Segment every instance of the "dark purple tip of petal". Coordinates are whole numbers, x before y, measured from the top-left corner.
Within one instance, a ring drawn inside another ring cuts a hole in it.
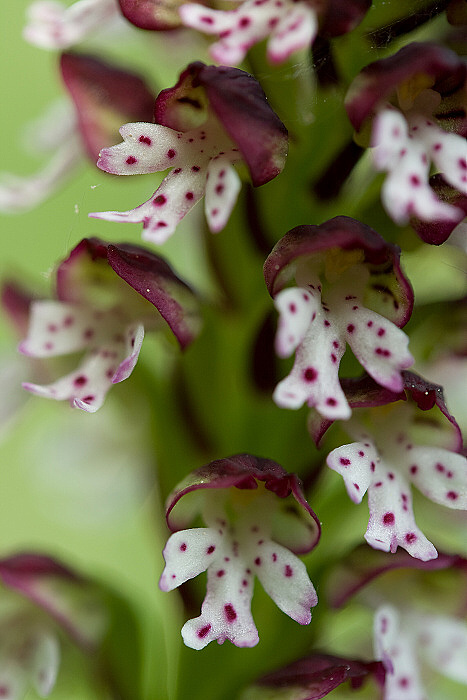
[[[176,300],[177,290],[185,294],[194,302],[195,297],[190,287],[177,277],[168,263],[161,257],[139,246],[138,245],[111,245],[107,246],[107,257],[109,264],[119,277],[129,284],[132,288],[148,301],[154,305],[167,323],[177,339],[182,349],[186,348],[196,337],[197,322],[193,323],[193,310],[185,308],[182,300]]]
[[[84,143],[91,159],[95,162],[101,149],[112,145],[120,139],[116,125],[137,121],[152,122],[154,103],[154,95],[145,82],[140,76],[97,58],[87,55],[68,52],[61,55],[60,64],[63,80],[77,110],[79,126]],[[115,119],[109,119],[109,112],[113,113]]]
[[[1,292],[1,304],[6,314],[20,337],[24,337],[27,333],[29,322],[29,314],[30,306],[35,297],[31,292],[22,287],[14,280],[7,280],[2,283]]]
[[[293,278],[296,260],[301,257],[305,258],[326,250],[337,248],[345,250],[362,250],[364,257],[363,262],[368,265],[372,275],[390,274],[395,277],[399,289],[398,298],[394,300],[394,318],[389,319],[401,327],[409,320],[413,307],[413,291],[409,282],[403,273],[400,264],[400,249],[391,243],[386,242],[378,233],[368,226],[350,217],[338,216],[319,225],[300,225],[288,232],[275,246],[266,260],[263,270],[268,291],[273,298]],[[384,291],[393,295],[391,290],[384,288]],[[368,284],[372,285],[371,278]]]
[[[435,221],[424,221],[412,217],[410,222],[415,231],[424,242],[434,245],[439,245],[443,243],[447,240],[454,229],[467,215],[467,196],[460,193],[448,184],[439,173],[430,178],[430,185],[435,192],[437,197],[442,201],[458,208],[458,215],[451,220]]]
[[[54,577],[76,581],[81,580],[72,571],[51,557],[34,553],[24,552],[6,558],[0,559],[0,578],[3,583],[10,588],[22,591],[24,584],[32,579]]]
[[[445,401],[442,387],[427,380],[417,374],[408,370],[403,370],[402,375],[404,386],[404,390],[409,397],[414,401],[421,410],[425,411],[431,409],[436,405],[444,416],[448,419],[455,431],[457,443],[456,450],[458,451],[462,449],[462,434],[458,424],[454,417],[450,414]]]
[[[379,685],[383,687],[385,676],[385,671],[381,662],[373,661],[368,662],[350,658],[336,656],[320,653],[314,653],[309,656],[299,660],[279,670],[268,674],[256,682],[257,686],[275,687],[295,689],[301,688],[307,700],[316,700],[322,698],[343,683],[350,680],[352,688],[359,688],[369,676],[373,676]]]
[[[327,0],[324,6],[324,11],[320,18],[320,27],[319,31],[320,35],[328,37],[339,36],[349,32],[357,26],[361,21],[366,13],[370,8],[372,3],[371,0]]]
[[[417,569],[424,571],[433,571],[453,568],[467,571],[467,559],[457,555],[438,552],[438,558],[427,561],[422,561],[413,557],[407,552],[400,548],[394,553],[387,553],[372,548],[363,543],[353,550],[344,558],[331,575],[327,585],[327,594],[330,605],[336,609],[346,604],[348,600],[377,577],[393,570],[402,568]]]
[[[439,92],[442,96],[458,89],[465,81],[467,69],[460,57],[452,51],[439,45],[427,42],[425,43],[413,43],[405,46],[393,55],[375,62],[364,68],[351,85],[345,101],[346,110],[350,120],[355,129],[359,131],[367,117],[374,113],[378,106],[391,98],[400,84],[417,75],[427,75],[434,80],[433,89]]]
[[[178,7],[183,3],[176,0],[118,0],[122,14],[130,22],[141,29],[157,31],[169,30],[180,26],[181,22],[178,12]]]
[[[166,517],[169,528],[173,531],[185,528],[185,523],[179,522],[172,512],[178,501],[185,495],[201,488],[222,489],[233,487],[241,489],[256,489],[259,482],[264,482],[265,488],[273,492],[280,498],[287,498],[290,494],[312,519],[312,523],[315,533],[315,538],[309,552],[317,543],[320,536],[320,524],[317,517],[305,499],[301,482],[297,475],[288,473],[278,464],[272,460],[247,454],[238,454],[230,457],[216,460],[190,473],[174,490],[166,500]]]

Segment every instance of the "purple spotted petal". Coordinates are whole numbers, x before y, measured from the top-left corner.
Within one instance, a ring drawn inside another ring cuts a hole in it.
[[[305,401],[309,407],[313,406],[324,416],[330,419],[349,419],[351,412],[340,385],[338,374],[339,363],[345,350],[345,342],[342,342],[339,332],[323,310],[320,310],[310,324],[306,335],[296,352],[294,367],[287,377],[278,384],[273,395],[274,401],[281,407],[296,409],[302,406]]]
[[[352,688],[359,688],[367,677],[373,675],[379,684],[383,685],[385,672],[381,662],[365,662],[350,658],[318,653],[313,654],[290,664],[284,668],[274,671],[259,679],[255,684],[255,691],[263,688],[268,689],[277,687],[282,695],[285,689],[290,690],[290,700],[319,700],[343,683],[349,680]],[[262,694],[257,697],[262,698]]]
[[[365,543],[357,547],[339,563],[328,583],[327,596],[331,606],[335,608],[343,607],[349,599],[376,578],[383,574],[399,568],[419,569],[423,571],[441,570],[451,568],[467,569],[467,561],[459,556],[439,552],[436,559],[424,561],[414,558],[401,548],[391,555],[381,551],[369,548]]]
[[[467,669],[465,661],[467,657],[467,626],[465,621],[445,616],[424,614],[415,617],[414,622],[418,645],[418,650],[422,659],[435,669],[444,675],[458,682],[467,684]]]
[[[409,451],[401,454],[400,467],[404,470],[407,477],[426,497],[435,502],[453,509],[467,510],[467,457],[445,449],[430,447],[419,447],[415,446]]]
[[[84,40],[118,18],[118,12],[114,0],[78,0],[69,7],[64,7],[62,3],[46,0],[37,0],[28,7],[27,14],[28,23],[23,32],[24,38],[30,43],[45,49],[60,49],[69,47]]]
[[[372,481],[376,469],[376,465],[380,462],[379,456],[374,446],[369,443],[359,443],[354,443],[342,446],[332,451],[328,456],[326,461],[329,467],[338,473],[342,476],[349,496],[355,503],[360,503]]]
[[[88,353],[75,371],[48,385],[40,385],[28,383],[22,384],[25,389],[41,397],[58,400],[69,400],[72,406],[90,412],[96,412],[103,404],[107,393],[113,384],[115,375],[117,377],[116,381],[122,381],[132,369],[136,361],[132,349],[131,354],[127,356],[127,341],[125,337],[118,335],[114,343],[101,346]],[[135,344],[134,351],[139,352],[141,345]],[[141,334],[138,341],[142,341]],[[123,363],[123,369],[119,369]]]
[[[338,250],[355,252],[359,251],[362,257],[361,261],[369,271],[370,275],[365,289],[365,306],[387,318],[401,328],[410,318],[413,305],[413,292],[400,267],[400,250],[395,246],[384,241],[379,234],[369,227],[349,217],[338,216],[320,225],[302,225],[291,230],[278,242],[266,260],[264,267],[264,275],[269,293],[274,297],[294,277],[297,264],[324,252]]]
[[[374,619],[375,653],[376,658],[381,659],[386,671],[384,691],[384,700],[413,700],[426,697],[421,681],[415,645],[406,632],[402,630],[399,621],[399,615],[394,607],[386,605],[379,608]]]
[[[235,170],[226,158],[221,157],[211,160],[207,170],[207,179],[205,197],[205,212],[209,228],[213,233],[217,233],[225,227],[237,200],[238,194],[241,188],[241,181]]]
[[[385,551],[395,552],[398,546],[403,547],[413,557],[426,561],[436,558],[438,554],[435,548],[416,525],[412,507],[412,499],[409,485],[405,478],[397,472],[382,467],[378,469],[373,482],[368,489],[368,500],[370,515],[368,526],[365,536],[366,541],[373,547]]]
[[[182,629],[182,635],[186,645],[198,650],[203,648],[214,639],[220,644],[227,640],[239,647],[251,647],[256,645],[259,640],[258,633],[251,614],[251,600],[253,592],[253,584],[251,580],[244,579],[242,569],[236,569],[234,562],[223,562],[223,568],[217,570],[214,566],[208,570],[207,593],[201,609],[201,616],[185,623]],[[222,576],[218,576],[219,570],[224,572]]]
[[[413,43],[407,45],[393,55],[375,62],[364,68],[351,85],[345,101],[346,110],[355,129],[359,131],[367,117],[376,112],[379,106],[388,101],[400,85],[414,81],[414,87],[419,76],[427,78],[426,85],[441,94],[451,94],[464,83],[467,70],[460,57],[448,49],[439,45],[428,43]]]
[[[218,558],[214,551],[219,548],[220,540],[218,533],[210,528],[198,528],[179,531],[171,535],[164,549],[163,554],[166,565],[159,582],[160,589],[166,592],[172,590],[188,580],[197,576],[208,568]],[[219,566],[223,565],[221,560]]]
[[[276,296],[274,302],[279,315],[278,328],[276,336],[275,346],[277,354],[282,358],[290,356],[304,339],[310,325],[314,320],[312,315],[321,312],[321,306],[318,299],[306,289],[297,287],[285,289]]]
[[[251,47],[269,36],[267,48],[268,59],[273,63],[282,63],[292,54],[303,48],[310,47],[317,31],[317,22],[316,11],[304,3],[294,3],[289,0],[284,0],[279,4],[274,0],[247,0],[234,10],[212,10],[193,3],[182,5],[180,9],[180,16],[184,24],[209,34],[219,35],[220,39],[210,47],[211,56],[219,63],[226,65],[236,65],[241,62]]]
[[[75,642],[87,651],[93,651],[96,643],[102,631],[102,602],[91,584],[54,559],[43,555],[24,552],[0,560],[0,579],[4,585],[30,600],[35,605],[42,609],[56,621]]]
[[[60,60],[60,66],[63,80],[76,108],[79,130],[89,156],[94,163],[101,149],[114,143],[118,136],[115,125],[131,121],[152,121],[154,97],[144,80],[140,76],[94,57],[83,54],[63,53]],[[111,4],[115,7],[115,0],[111,0]]]
[[[127,20],[136,26],[143,29],[150,30],[162,31],[178,27],[180,24],[180,19],[178,13],[178,7],[182,0],[118,0],[120,7],[122,13]]]
[[[289,550],[274,542],[265,542],[257,551],[261,556],[256,558],[255,572],[265,591],[282,611],[300,624],[305,625],[310,623],[311,619],[310,608],[315,606],[318,602],[316,592],[308,576],[305,565]]]
[[[228,458],[216,460],[192,472],[175,488],[166,500],[166,517],[169,528],[173,531],[183,529],[189,525],[192,512],[188,509],[184,514],[183,503],[179,504],[183,496],[199,489],[224,489],[234,486],[241,489],[256,489],[259,482],[264,482],[266,489],[276,494],[283,501],[284,507],[288,512],[288,517],[282,520],[285,526],[282,541],[280,532],[274,532],[274,536],[280,544],[283,544],[296,553],[306,553],[315,547],[320,537],[320,527],[318,519],[305,499],[300,481],[295,474],[289,474],[279,465],[271,460],[256,457],[246,454],[240,454]],[[293,532],[296,538],[290,538]],[[294,499],[287,499],[291,494]],[[177,504],[177,511],[172,511]]]
[[[23,354],[33,357],[53,357],[82,350],[104,342],[113,324],[103,324],[99,315],[93,315],[87,307],[83,307],[76,304],[39,300],[31,304],[30,320],[27,338],[21,342],[19,349]]]

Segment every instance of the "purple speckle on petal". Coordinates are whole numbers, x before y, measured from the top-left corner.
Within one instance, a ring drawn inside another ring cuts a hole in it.
[[[454,501],[458,499],[458,493],[454,491],[448,491],[446,495],[446,496],[449,500]]]
[[[347,466],[351,464],[351,460],[347,458],[340,458],[340,464],[344,466]]]
[[[221,570],[218,570],[216,575],[220,578],[224,576],[225,572],[222,568]]]
[[[262,565],[261,564],[261,559],[262,558],[259,557],[255,558],[254,563],[258,566]]]
[[[186,551],[187,547],[187,544],[185,543],[181,543],[179,548],[182,552]]]
[[[385,513],[382,519],[384,525],[388,526],[393,525],[395,521],[395,517],[393,513],[392,512],[389,512]]]
[[[284,576],[287,577],[292,577],[293,575],[293,570],[291,566],[287,564],[284,569]]]
[[[318,373],[316,369],[312,367],[308,367],[304,370],[303,375],[304,379],[308,382],[312,382],[316,380]]]
[[[234,622],[237,617],[237,614],[232,604],[228,604],[224,605],[224,609],[226,620],[230,623]]]
[[[406,532],[405,539],[408,544],[412,544],[417,540],[417,536],[415,533],[411,532],[407,533]]]
[[[209,624],[201,628],[197,631],[197,636],[202,639],[203,638],[208,634],[211,629],[211,625]]]
[[[152,142],[150,138],[148,136],[142,135],[139,137],[139,141],[140,143],[144,143],[149,146],[150,146]]]
[[[347,327],[347,332],[349,333],[353,333],[354,329],[355,331],[355,326],[353,324],[349,324]]]
[[[80,375],[74,379],[74,385],[77,386],[83,386],[87,381],[87,377],[83,375]]]
[[[211,554],[215,551],[215,547],[214,545],[210,545],[207,549],[206,552],[207,554]]]
[[[129,165],[135,164],[137,161],[137,160],[134,156],[130,156],[126,159],[126,163]]]
[[[176,155],[176,151],[173,149],[169,149],[167,152],[167,156],[169,159],[173,159]]]
[[[159,195],[153,200],[153,204],[156,206],[162,206],[166,203],[167,199],[164,195]]]

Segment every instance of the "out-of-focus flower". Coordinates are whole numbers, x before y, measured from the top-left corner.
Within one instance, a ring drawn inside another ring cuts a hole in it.
[[[316,546],[320,535],[319,522],[304,498],[300,482],[295,475],[287,473],[273,461],[248,455],[238,455],[215,461],[195,471],[179,484],[167,501],[166,509],[168,526],[174,531],[164,550],[166,565],[159,584],[162,590],[169,591],[208,569],[207,594],[201,609],[201,616],[186,623],[181,632],[186,645],[199,650],[215,639],[221,644],[228,639],[237,646],[254,646],[260,641],[250,610],[255,575],[259,578],[265,590],[282,611],[301,624],[308,624],[311,619],[310,608],[317,604],[317,596],[304,565],[295,554],[309,552]],[[197,511],[201,512],[207,528],[184,529]],[[171,511],[181,498],[191,492],[194,503],[181,503],[179,508],[187,507],[182,514]]]
[[[32,143],[39,151],[52,154],[46,166],[33,176],[21,177],[2,172],[0,186],[0,210],[13,213],[32,209],[48,197],[69,178],[87,155],[94,164],[101,148],[114,142],[117,134],[115,125],[126,119],[151,119],[154,99],[148,87],[139,76],[93,57],[65,52],[61,57],[60,64],[63,80],[75,107],[68,102],[60,102],[51,106],[39,120],[28,127],[28,143]]]
[[[380,688],[384,683],[385,670],[382,663],[378,661],[363,661],[358,659],[343,657],[320,653],[314,653],[283,668],[272,672],[261,678],[241,696],[241,700],[269,700],[273,697],[274,690],[282,700],[317,700],[324,697],[345,682],[349,682],[350,687],[354,690],[359,689],[369,677],[374,677]]]
[[[382,202],[395,223],[404,224],[413,217],[422,221],[441,223],[442,233],[434,231],[435,240],[431,240],[429,231],[423,236],[428,242],[441,243],[465,216],[462,208],[441,200],[429,183],[430,167],[432,163],[449,185],[460,193],[467,195],[467,149],[465,141],[467,123],[465,114],[467,75],[465,63],[452,51],[431,43],[414,43],[406,46],[394,55],[371,64],[360,73],[352,84],[346,99],[346,107],[350,120],[357,131],[364,129],[371,123],[371,142],[373,159],[376,169],[389,172],[382,189]]]
[[[374,621],[375,655],[384,664],[386,671],[384,691],[384,700],[416,700],[428,697],[423,685],[420,666],[423,660],[436,671],[467,686],[467,624],[460,619],[435,613],[424,613],[409,609],[398,611],[393,605],[383,605],[377,610]]]
[[[41,396],[58,400],[69,399],[72,406],[91,412],[96,411],[103,403],[106,394],[112,385],[129,377],[137,361],[143,340],[145,328],[153,330],[163,327],[165,320],[183,350],[194,338],[200,325],[195,297],[187,285],[179,279],[164,260],[141,247],[124,244],[117,246],[95,239],[84,239],[57,268],[56,300],[33,302],[31,309],[31,316],[28,336],[20,345],[21,352],[29,356],[46,358],[86,350],[86,354],[78,369],[49,385],[23,384],[26,389]]]
[[[403,384],[401,370],[410,366],[414,361],[407,349],[408,337],[399,329],[409,320],[413,302],[412,290],[400,267],[400,250],[395,246],[387,243],[372,229],[348,217],[337,217],[319,226],[303,225],[291,230],[277,244],[267,259],[264,268],[266,284],[280,314],[279,326],[276,338],[276,352],[283,358],[296,351],[294,367],[289,375],[277,385],[273,398],[279,406],[296,409],[306,403],[329,419],[348,419],[352,413],[339,382],[339,364],[348,343],[359,361],[377,382],[392,391],[401,391]],[[298,286],[284,289],[285,285],[294,276]]]
[[[182,4],[179,11],[183,24],[208,34],[219,35],[219,40],[211,46],[210,52],[213,59],[222,64],[236,65],[241,62],[250,48],[264,39],[269,37],[267,45],[267,57],[271,63],[281,63],[294,53],[311,45],[319,31],[326,36],[336,36],[349,32],[359,23],[371,4],[368,0],[333,0],[322,3],[311,0],[245,0],[232,10],[214,10],[197,3]]]
[[[181,21],[177,10],[184,0],[117,0],[120,6],[121,11],[128,21],[140,28],[148,30],[162,31],[175,28],[181,26]]]
[[[112,24],[118,26],[117,22],[121,17],[118,6],[117,0],[78,0],[69,7],[65,7],[62,3],[54,0],[37,0],[30,4],[27,10],[27,23],[23,31],[23,37],[30,43],[45,49],[66,49],[86,39]]]
[[[58,631],[61,630],[84,651],[94,652],[101,639],[107,623],[102,598],[94,586],[51,558],[33,553],[21,553],[0,560],[0,581],[6,588],[15,593],[14,599],[10,603],[10,611],[0,620],[0,696],[6,700],[21,700],[31,684],[41,697],[47,697],[53,689],[57,676],[61,657]]]
[[[454,509],[467,510],[467,459],[457,452],[462,449],[462,436],[455,420],[447,411],[441,388],[410,372],[404,372],[404,390],[399,394],[393,394],[376,386],[369,377],[343,381],[349,402],[354,412],[345,430],[357,441],[333,450],[327,457],[327,465],[342,476],[350,498],[359,504],[367,490],[370,516],[365,538],[373,548],[394,552],[399,545],[412,556],[425,561],[438,557],[436,549],[416,525],[412,504],[410,483],[414,484],[424,495],[435,503]],[[311,418],[310,431],[318,442],[329,424],[322,421],[320,425]],[[400,405],[400,399],[411,401]],[[420,409],[431,413],[421,414]]]
[[[206,217],[211,231],[218,232],[226,225],[237,198],[242,183],[232,164],[244,161],[248,167],[254,187],[265,184],[279,174],[284,166],[287,149],[287,130],[269,106],[260,85],[251,75],[234,68],[209,66],[198,62],[190,64],[181,75],[175,87],[164,90],[158,96],[155,106],[156,124],[142,123],[125,124],[120,130],[125,142],[101,151],[98,166],[107,172],[121,175],[142,174],[172,169],[148,201],[130,211],[93,213],[89,216],[111,221],[143,222],[143,238],[159,244],[164,242],[174,231],[178,223],[205,194]]]

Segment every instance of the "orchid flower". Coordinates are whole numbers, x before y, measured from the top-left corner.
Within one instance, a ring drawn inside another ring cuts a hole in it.
[[[435,613],[426,613],[404,610],[399,612],[394,606],[385,604],[376,611],[374,622],[375,656],[383,662],[386,670],[384,693],[384,700],[424,700],[429,698],[422,681],[420,663],[424,661],[436,671],[454,680],[467,685],[467,673],[465,661],[467,657],[467,624],[460,619]]]
[[[349,402],[355,411],[345,429],[356,441],[333,450],[327,457],[327,465],[342,476],[349,496],[356,503],[360,503],[367,490],[370,517],[365,539],[373,548],[394,552],[401,546],[413,557],[426,561],[437,558],[438,554],[434,546],[417,526],[412,506],[411,483],[433,502],[451,509],[467,510],[467,459],[459,452],[462,447],[462,437],[457,424],[446,408],[441,388],[409,372],[404,372],[404,390],[397,394],[382,390],[367,377],[357,380],[346,380],[344,384]],[[317,444],[331,422],[316,421],[312,416],[308,426]],[[411,401],[400,405],[401,399]],[[431,413],[422,415],[420,409]]]
[[[410,366],[414,361],[407,349],[408,338],[399,327],[404,325],[410,316],[413,300],[411,288],[400,268],[398,248],[385,242],[373,229],[346,217],[337,217],[319,226],[305,225],[291,230],[278,242],[266,261],[264,268],[266,283],[280,315],[276,341],[276,353],[285,358],[295,351],[295,362],[291,373],[277,385],[272,398],[281,407],[297,409],[305,402],[329,419],[348,419],[352,413],[339,382],[339,364],[348,343],[359,361],[378,383],[393,391],[401,391],[403,383],[401,370]],[[294,276],[298,286],[284,289],[285,284]]]
[[[258,634],[250,610],[255,575],[259,578],[265,590],[281,610],[302,625],[310,624],[311,616],[310,608],[317,604],[317,596],[304,565],[295,554],[309,552],[316,546],[320,535],[319,521],[305,500],[300,483],[295,475],[288,474],[273,461],[248,455],[238,455],[215,461],[189,475],[167,499],[166,515],[169,528],[174,530],[164,550],[166,565],[159,584],[162,591],[170,591],[207,569],[207,594],[201,608],[201,616],[186,623],[181,631],[185,645],[200,650],[216,638],[221,645],[227,638],[238,647],[252,647],[259,642]],[[200,510],[207,527],[184,530],[196,510]],[[174,506],[191,491],[195,503],[188,504],[183,514],[171,514]]]
[[[111,23],[116,25],[120,17],[117,0],[78,0],[69,7],[64,7],[63,3],[52,0],[36,0],[29,5],[27,12],[27,24],[23,31],[23,38],[30,43],[45,49],[66,49],[86,39],[106,27]]]
[[[107,622],[100,595],[90,583],[79,577],[70,570],[51,558],[33,553],[21,553],[0,560],[0,581],[7,590],[2,591],[4,605],[8,601],[9,613],[0,619],[0,698],[7,700],[22,700],[29,685],[33,686],[40,697],[48,697],[54,688],[59,668],[61,655],[59,637],[59,629],[79,647],[89,653],[95,652]]]
[[[467,160],[465,106],[466,66],[458,56],[450,50],[428,43],[414,43],[406,46],[394,55],[371,64],[360,73],[351,85],[346,100],[346,110],[353,125],[358,132],[371,120],[371,141],[373,161],[376,170],[388,172],[381,194],[384,207],[396,223],[405,224],[413,217],[424,222],[434,222],[442,225],[442,232],[428,232],[423,239],[436,244],[444,241],[452,230],[465,216],[463,209],[442,200],[430,185],[429,179],[431,162],[449,185],[463,195],[467,195]]]
[[[90,56],[64,53],[60,61],[62,77],[71,99],[51,105],[39,119],[29,126],[27,141],[35,145],[39,151],[52,154],[46,166],[33,176],[23,177],[2,173],[0,184],[0,211],[15,213],[31,209],[44,201],[60,187],[88,157],[95,162],[101,146],[113,143],[115,136],[114,124],[126,118],[150,118],[152,114],[153,97],[143,80],[135,74]]]
[[[111,245],[97,239],[84,239],[59,266],[57,272],[57,300],[33,302],[28,336],[20,345],[20,351],[27,356],[46,358],[86,350],[86,355],[76,370],[51,384],[43,385],[24,383],[24,388],[43,397],[59,400],[68,399],[72,406],[94,413],[103,403],[107,392],[113,384],[128,378],[136,365],[146,329],[158,329],[166,322],[183,350],[192,340],[198,330],[198,316],[192,292],[175,274],[163,259],[138,246],[128,245]]]
[[[236,65],[242,61],[250,48],[267,37],[267,57],[271,63],[281,63],[299,50],[309,48],[313,42],[319,30],[330,36],[335,36],[349,32],[360,22],[371,4],[366,0],[340,1],[319,3],[314,0],[245,0],[232,10],[215,10],[197,3],[182,4],[179,11],[183,24],[208,34],[219,35],[219,40],[211,46],[210,53],[213,59],[221,64]]]
[[[205,209],[208,225],[212,232],[218,232],[225,226],[236,201],[241,184],[233,164],[246,161],[254,186],[265,184],[275,177],[284,167],[287,147],[287,130],[269,106],[260,85],[248,74],[234,68],[207,66],[198,62],[192,64],[182,73],[176,86],[162,91],[156,100],[155,109],[156,124],[134,123],[124,125],[119,131],[124,139],[123,143],[101,151],[98,166],[107,172],[122,175],[141,174],[172,169],[148,201],[129,211],[91,213],[92,217],[115,221],[143,223],[143,238],[160,245],[171,236],[179,222],[205,194]]]

